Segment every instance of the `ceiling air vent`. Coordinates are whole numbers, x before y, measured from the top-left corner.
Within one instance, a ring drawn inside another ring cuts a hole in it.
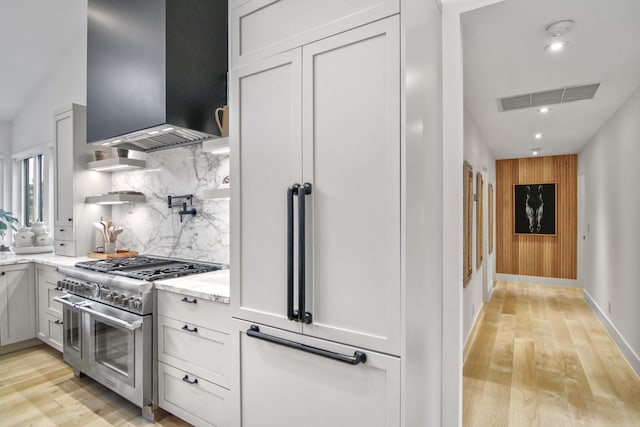
[[[550,90],[533,93],[501,98],[497,100],[498,104],[498,108],[501,112],[534,107],[564,103],[588,99],[592,99],[600,85],[599,83],[569,87]]]

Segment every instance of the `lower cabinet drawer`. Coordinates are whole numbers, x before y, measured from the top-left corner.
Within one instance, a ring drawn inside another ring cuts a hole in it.
[[[48,339],[47,343],[54,348],[61,352],[63,351],[63,321],[60,319],[50,315],[47,315],[48,325]]]
[[[56,255],[69,256],[76,256],[75,249],[75,242],[71,241],[67,241],[55,240],[54,243],[54,250]]]
[[[54,229],[54,240],[66,240],[71,241],[75,240],[75,228],[72,226],[56,226]]]
[[[230,427],[229,420],[229,390],[216,385],[196,376],[163,363],[158,362],[158,382],[159,406],[190,423],[200,426]]]
[[[162,316],[158,316],[158,360],[185,369],[197,375],[224,387],[229,388],[229,367],[231,358],[229,340],[230,336],[225,333],[205,328],[199,325],[180,321]]]

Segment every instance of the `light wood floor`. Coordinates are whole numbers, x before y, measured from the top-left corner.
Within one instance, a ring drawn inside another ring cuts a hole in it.
[[[509,282],[497,282],[492,297],[485,310],[464,366],[463,425],[471,426],[640,426],[640,381],[605,330],[583,300],[582,290],[568,288],[520,284]]]
[[[171,415],[154,424],[147,423],[142,419],[139,408],[87,377],[79,378],[74,377],[72,369],[62,361],[61,354],[45,345],[36,347],[0,356],[0,426],[139,426],[150,425],[169,427],[190,425]]]

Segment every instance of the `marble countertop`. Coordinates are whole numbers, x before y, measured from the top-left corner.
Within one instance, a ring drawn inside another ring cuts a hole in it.
[[[229,269],[188,276],[156,281],[154,283],[155,289],[170,291],[190,296],[228,304],[230,299]]]
[[[62,266],[72,266],[81,261],[91,260],[90,258],[84,257],[70,257],[55,255],[52,253],[47,253],[43,254],[35,254],[15,255],[8,258],[0,258],[0,265],[9,265],[29,263],[33,262],[47,265],[55,267]]]
[[[221,270],[212,272],[176,278],[156,281],[154,283],[155,288],[183,294],[190,296],[228,304],[230,300],[229,270]],[[91,258],[83,257],[68,257],[55,255],[52,253],[40,254],[17,255],[4,259],[0,259],[0,266],[30,263],[37,263],[55,267],[64,266],[74,266],[77,262],[91,260]]]

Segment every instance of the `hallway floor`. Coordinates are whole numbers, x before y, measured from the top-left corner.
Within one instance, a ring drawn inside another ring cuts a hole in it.
[[[475,339],[470,348],[464,367],[463,425],[470,426],[640,426],[640,381],[606,331],[584,301],[581,289],[522,284],[510,282],[497,282],[492,296],[478,322]]]

